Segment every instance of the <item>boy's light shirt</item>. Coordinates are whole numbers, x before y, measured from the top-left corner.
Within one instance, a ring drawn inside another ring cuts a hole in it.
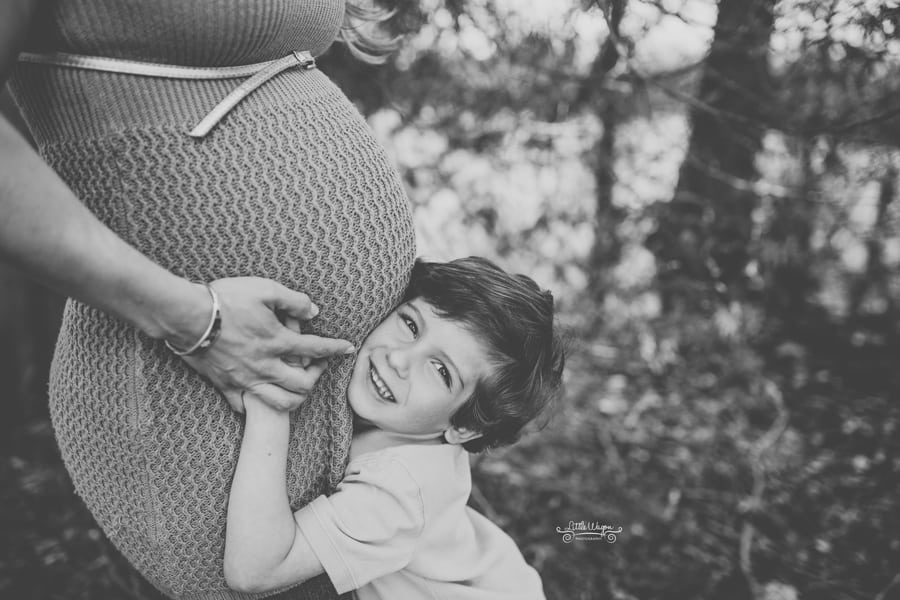
[[[459,445],[403,445],[368,453],[351,460],[342,482],[331,496],[320,496],[293,516],[339,594],[356,589],[359,600],[389,600],[423,598],[473,600],[543,600],[542,584],[537,572],[526,563],[514,542],[498,527],[465,504],[472,489],[468,453]]]

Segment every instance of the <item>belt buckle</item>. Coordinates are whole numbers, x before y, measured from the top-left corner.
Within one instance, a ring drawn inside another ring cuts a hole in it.
[[[308,51],[293,51],[292,54],[296,61],[298,62],[299,66],[305,70],[311,70],[316,68],[316,61],[312,54]]]

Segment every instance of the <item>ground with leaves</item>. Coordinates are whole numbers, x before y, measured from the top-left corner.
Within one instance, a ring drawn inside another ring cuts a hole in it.
[[[897,377],[885,348],[864,346],[842,350],[840,364],[823,355],[827,348],[784,342],[770,347],[740,323],[737,330],[713,319],[661,318],[647,322],[624,322],[604,328],[602,338],[573,338],[566,396],[550,426],[512,447],[476,458],[474,506],[496,521],[517,540],[528,560],[541,571],[549,599],[811,598],[872,599],[897,597],[895,577],[900,560],[900,512],[898,508],[900,410],[890,392]],[[48,424],[40,420],[18,430],[12,449],[0,462],[0,511],[5,542],[0,555],[0,597],[82,599],[159,598],[107,543],[75,495],[61,466]],[[614,544],[603,540],[564,542],[557,528],[566,528],[570,520],[622,527]],[[589,317],[569,317],[568,325],[590,331]]]

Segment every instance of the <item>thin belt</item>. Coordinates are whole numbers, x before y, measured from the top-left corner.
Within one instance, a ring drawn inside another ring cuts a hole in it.
[[[203,80],[216,80],[248,77],[219,102],[187,135],[197,138],[203,138],[240,102],[263,84],[284,70],[294,67],[310,70],[316,67],[316,60],[309,51],[295,51],[285,57],[269,61],[246,65],[222,67],[195,67],[143,62],[121,59],[60,53],[20,53],[18,60],[23,62],[89,70],[172,79]]]

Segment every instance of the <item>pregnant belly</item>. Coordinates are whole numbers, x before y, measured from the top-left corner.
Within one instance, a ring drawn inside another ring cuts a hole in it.
[[[129,243],[174,273],[205,282],[225,276],[265,276],[309,294],[324,311],[317,322],[321,334],[346,336],[358,340],[386,314],[403,289],[415,252],[410,206],[397,173],[359,114],[340,92],[290,96],[283,81],[272,89],[263,88],[226,117],[207,139],[197,140],[186,136],[181,125],[149,126],[145,124],[86,143],[52,145],[43,149],[45,156],[96,214]]]
[[[232,112],[205,140],[194,140],[179,123],[137,123],[109,135],[44,145],[41,152],[97,216],[136,248],[179,275],[203,281],[238,275],[265,276],[309,294],[322,309],[311,330],[359,342],[401,298],[415,254],[411,212],[399,178],[358,113],[340,93],[275,97],[277,85]],[[175,598],[229,598],[221,573],[227,491],[240,439],[240,420],[205,382],[157,343],[88,308],[70,303],[58,346],[51,384],[51,411],[62,454],[77,489],[111,540],[158,587]],[[344,359],[327,370],[301,411],[293,414],[288,469],[288,492],[295,509],[339,480],[350,437],[350,419],[343,395],[352,362]]]

